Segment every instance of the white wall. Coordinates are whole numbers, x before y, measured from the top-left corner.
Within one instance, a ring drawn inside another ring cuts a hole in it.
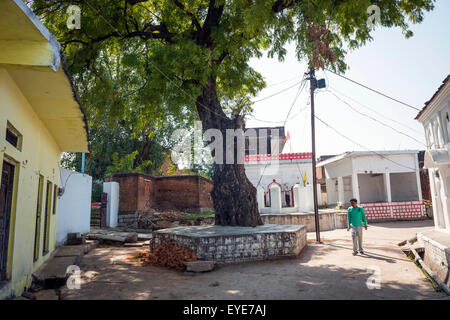
[[[283,188],[286,184],[290,188],[294,186],[297,182],[303,185],[303,176],[306,171],[307,183],[312,184],[312,162],[308,163],[279,163],[278,167],[275,165],[271,166],[267,166],[266,170],[264,170],[265,164],[246,164],[245,167],[246,174],[248,178],[255,187],[258,183],[259,179],[261,178],[260,184],[267,193],[268,189],[268,185],[273,182],[274,178]]]
[[[325,175],[326,179],[341,177],[350,175],[351,176],[353,172],[352,166],[352,162],[351,158],[346,158],[341,160],[325,165]]]
[[[90,231],[90,218],[92,183],[92,178],[91,176],[60,168],[61,180],[61,186],[64,187],[64,193],[57,201],[57,212],[58,216],[57,221],[57,245],[62,245],[67,238],[67,233],[74,233],[78,232],[82,234]]]
[[[370,155],[353,157],[353,171],[359,173],[363,173],[372,171],[372,173],[384,173],[388,170],[390,173],[403,172],[411,172],[415,171],[416,167],[416,163],[415,159],[418,157],[418,153],[411,153],[407,154],[383,154],[383,157],[376,155]]]

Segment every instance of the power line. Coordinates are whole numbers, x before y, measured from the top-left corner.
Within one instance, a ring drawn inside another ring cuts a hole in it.
[[[297,100],[301,92],[305,86],[306,82],[305,80],[301,80],[303,81],[300,85],[297,92],[293,102],[292,103],[285,120],[283,124],[283,128],[285,126],[291,111]]]
[[[391,126],[382,122],[375,118],[371,116],[361,112],[355,108],[350,105],[349,103],[342,99],[332,91],[327,91],[332,94],[338,99],[345,104],[351,109],[356,112],[376,122],[393,130],[400,134],[401,134],[425,146],[426,145],[422,142],[407,134],[403,132],[398,130]]]
[[[274,83],[269,85],[264,88],[263,89],[263,90],[268,88],[276,86],[284,83],[289,82],[293,80],[298,79],[298,77],[294,77],[292,78],[278,82]]]
[[[253,104],[265,100],[282,93],[296,86],[302,82],[304,80],[300,81],[299,81],[288,87],[280,91],[268,96],[252,102]]]
[[[295,85],[302,83],[299,87],[299,88],[288,113],[284,122],[284,123],[283,127],[286,123],[292,108],[294,105],[305,85],[306,82],[303,78],[302,81],[296,83]],[[257,185],[256,186],[256,190],[260,184],[261,181],[265,171],[269,163],[269,160],[264,167],[260,177]],[[290,88],[288,88],[282,91],[283,92]],[[280,91],[279,93],[281,93]]]
[[[252,115],[248,115],[254,120],[259,121],[267,123],[280,124],[284,122],[285,120],[275,121],[265,120],[257,118]],[[286,120],[288,121],[289,121],[295,118],[299,115],[305,110],[309,107],[303,107],[305,108],[301,108],[298,112],[288,119]]]
[[[396,123],[404,127],[421,135],[424,134],[415,129],[410,127],[403,123],[391,118],[387,117],[381,113],[377,111],[373,108],[371,108],[363,104],[357,100],[351,97],[346,95],[333,87],[329,86],[328,88],[351,100],[364,108],[365,108],[373,112],[386,119]]]
[[[356,84],[369,90],[399,103],[413,109],[417,111],[420,111],[420,109],[415,107],[411,105],[394,98],[387,95],[360,83],[356,81],[337,73],[329,69],[325,68],[324,70],[326,70],[334,74],[351,82]]]
[[[411,170],[416,171],[416,169],[404,165],[393,160],[388,158],[381,154],[376,152],[376,151],[371,150],[348,137],[343,134],[333,127],[318,117],[316,115],[315,118],[319,120],[321,122],[326,126],[330,128],[338,134],[346,139],[364,149],[381,157],[384,158],[389,161],[403,167]]]

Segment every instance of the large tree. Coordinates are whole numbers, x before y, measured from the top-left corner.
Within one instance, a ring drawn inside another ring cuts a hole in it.
[[[140,91],[141,102],[151,112],[169,112],[176,113],[186,107],[195,110],[202,123],[204,131],[212,128],[220,130],[223,134],[225,147],[226,129],[244,128],[246,114],[251,112],[250,98],[263,88],[265,83],[261,75],[247,64],[251,57],[260,57],[266,49],[270,56],[277,55],[282,60],[286,52],[285,45],[292,41],[296,44],[298,60],[306,59],[311,66],[317,68],[326,66],[335,70],[344,71],[345,67],[343,47],[356,48],[371,40],[371,26],[367,24],[369,6],[376,5],[381,9],[380,25],[387,27],[401,26],[406,36],[412,35],[407,26],[409,22],[416,23],[422,21],[424,12],[433,9],[433,0],[217,0],[88,0],[84,1],[68,0],[33,0],[32,6],[59,40],[68,58],[71,72],[79,79],[86,77],[90,81],[98,79],[99,63],[105,53],[113,53],[118,48],[125,53],[120,59],[132,69],[130,75],[138,75],[146,80]],[[242,164],[216,164],[214,166],[214,187],[212,193],[216,215],[216,224],[223,225],[255,226],[262,224],[256,201],[256,190],[247,178]],[[69,30],[66,25],[68,6],[74,4],[81,8],[81,29]]]

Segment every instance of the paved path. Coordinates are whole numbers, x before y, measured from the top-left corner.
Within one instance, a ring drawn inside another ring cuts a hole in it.
[[[417,232],[433,229],[431,220],[414,222],[397,222],[373,224],[364,233],[366,256],[352,256],[352,245],[350,232],[343,230],[335,230],[322,233],[323,244],[310,243],[297,259],[292,259],[223,266],[210,273],[190,275],[154,266],[139,266],[134,258],[140,249],[119,247],[97,248],[84,257],[81,264],[82,274],[81,290],[62,290],[62,299],[298,299],[441,299],[446,296],[442,293],[436,292],[420,270],[406,257],[396,243],[409,238]],[[369,290],[365,284],[370,274],[367,270],[370,266],[379,268],[381,275],[381,289]],[[313,241],[315,233],[308,233],[308,240]]]

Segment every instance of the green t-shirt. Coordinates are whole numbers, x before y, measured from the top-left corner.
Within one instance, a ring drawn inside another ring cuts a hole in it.
[[[354,226],[362,226],[362,221],[364,221],[364,225],[367,226],[367,222],[364,210],[362,207],[357,206],[356,208],[350,207],[349,206],[348,213],[348,225],[349,227]]]

